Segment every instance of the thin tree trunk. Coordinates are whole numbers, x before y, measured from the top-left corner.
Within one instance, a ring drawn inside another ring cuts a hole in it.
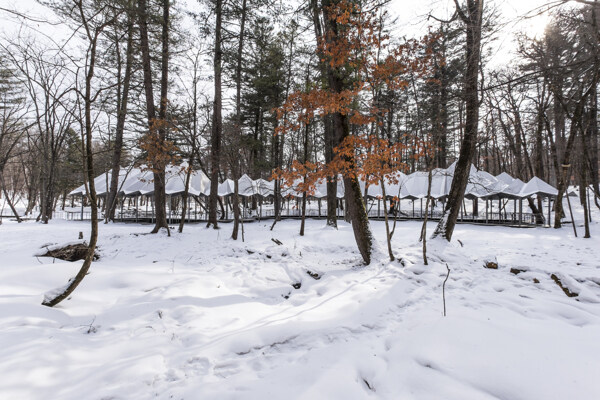
[[[91,114],[92,98],[92,80],[94,76],[94,72],[96,59],[96,44],[100,33],[100,29],[95,30],[93,36],[86,22],[83,22],[90,42],[88,69],[86,76],[84,100],[85,114],[85,169],[87,173],[88,187],[88,194],[90,198],[91,214],[91,227],[90,240],[85,258],[82,266],[76,276],[70,280],[65,288],[61,289],[61,291],[46,295],[42,304],[46,306],[53,307],[69,296],[83,280],[89,269],[94,258],[98,235],[98,214],[96,190],[94,182],[93,153],[92,118]],[[80,13],[83,20],[87,21],[84,15],[82,3],[78,2]]]
[[[148,20],[146,0],[138,0],[138,13],[140,32],[140,41],[144,79],[144,84],[148,122],[150,135],[155,135],[158,125],[163,125],[165,121],[157,121],[156,116],[156,111],[154,103],[153,84],[148,34]],[[162,228],[166,228],[170,235],[166,217],[165,173],[165,167],[164,162],[160,161],[152,166],[154,183],[154,202],[155,226],[150,233],[156,233]],[[163,75],[161,78],[161,115],[166,113],[166,84],[168,81],[168,77],[165,73],[168,69],[167,61],[168,59],[168,24],[169,2],[165,1],[163,9],[162,52],[161,58]],[[163,145],[164,136],[164,129],[161,129],[157,135],[158,141],[157,145]]]
[[[429,208],[431,197],[432,172],[433,170],[429,167],[428,176],[428,184],[427,199],[426,204],[424,221],[422,227],[421,234],[422,246],[424,265],[428,265],[427,252],[426,240],[428,215],[429,213]]]
[[[125,74],[123,80],[123,90],[120,101],[120,105],[118,112],[115,134],[114,150],[112,157],[112,172],[109,192],[106,201],[107,207],[106,218],[106,222],[110,221],[114,221],[119,187],[119,178],[123,144],[123,137],[129,97],[129,91],[133,66],[133,55],[134,51],[133,40],[134,33],[132,12],[128,12],[127,24],[128,30],[126,54],[126,59]]]
[[[242,124],[241,113],[241,91],[243,47],[244,42],[247,7],[247,0],[243,0],[242,5],[242,13],[240,19],[240,29],[237,53],[236,68],[236,115],[235,120],[236,124],[235,131],[237,138],[234,142],[237,147],[240,143],[242,134],[241,129]],[[239,160],[236,158],[231,160],[234,165],[232,168],[234,183],[234,188],[233,205],[234,217],[232,235],[232,239],[237,240],[238,235],[240,215],[239,208],[239,187],[240,169]]]
[[[207,227],[212,225],[214,229],[218,229],[217,216],[218,192],[218,182],[220,161],[222,128],[222,69],[221,65],[222,59],[221,39],[222,11],[222,0],[216,0],[216,9],[215,7],[216,18],[213,68],[214,72],[214,94],[212,123],[211,142],[211,187],[209,199],[209,213]]]

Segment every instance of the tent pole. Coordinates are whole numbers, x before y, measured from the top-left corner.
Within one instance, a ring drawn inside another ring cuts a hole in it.
[[[522,199],[519,199],[519,224],[518,222],[519,226],[520,226],[522,222]]]
[[[81,220],[83,221],[84,205],[84,196],[82,192],[81,199]]]
[[[486,199],[486,224],[488,224],[489,220],[489,206],[488,202],[489,204],[487,197]]]
[[[415,217],[415,210],[414,199],[412,199],[412,216],[414,220]]]

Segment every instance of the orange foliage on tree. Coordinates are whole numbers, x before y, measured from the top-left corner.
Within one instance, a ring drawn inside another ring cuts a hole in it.
[[[180,158],[178,154],[179,149],[174,142],[161,137],[160,131],[172,128],[167,121],[156,119],[150,122],[150,128],[148,132],[139,139],[139,145],[141,149],[145,154],[146,165],[145,169],[154,172],[160,172],[164,171],[166,166],[170,164],[175,164],[179,162]]]
[[[385,18],[385,12],[380,12],[377,8],[362,10],[358,4],[349,0],[342,0],[328,7],[325,14],[337,22],[338,31],[319,38],[317,51],[321,58],[321,62],[326,62],[337,71],[342,71],[346,81],[345,90],[315,87],[309,90],[293,92],[277,111],[279,122],[275,134],[297,132],[316,118],[336,113],[348,116],[350,123],[356,126],[363,126],[371,124],[382,125],[384,116],[391,111],[378,105],[374,93],[383,90],[402,90],[408,86],[407,74],[423,77],[431,70],[433,56],[431,44],[436,40],[437,36],[427,36],[419,40],[410,40],[400,45],[391,46],[389,37],[383,30],[382,22]],[[397,171],[407,170],[406,155],[414,149],[414,157],[420,158],[429,151],[429,143],[415,139],[410,146],[400,141],[394,142],[372,135],[359,134],[346,137],[334,150],[334,159],[330,164],[293,161],[290,168],[274,170],[273,179],[284,179],[286,186],[292,186],[298,191],[313,194],[317,183],[326,178],[340,175],[364,180],[371,184],[387,179],[389,183],[397,183]]]

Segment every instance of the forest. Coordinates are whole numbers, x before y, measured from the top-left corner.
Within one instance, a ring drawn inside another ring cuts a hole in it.
[[[426,5],[400,0],[37,0],[19,3],[0,0],[0,226],[0,338],[8,344],[0,353],[0,397],[15,398],[116,398],[318,398],[495,399],[596,398],[600,325],[600,271],[598,243],[600,212],[598,90],[600,75],[600,4],[595,0],[512,1],[436,0]],[[87,351],[108,368],[101,373],[81,360]],[[80,383],[70,384],[53,363],[61,363]],[[21,382],[27,372],[17,366],[19,358],[38,372]],[[543,18],[543,31],[521,28]],[[72,353],[54,357],[47,343]],[[85,381],[94,389],[93,397],[86,396]],[[509,9],[527,10],[508,18]],[[557,386],[565,376],[574,377],[564,386]],[[468,354],[480,348],[480,358]]]

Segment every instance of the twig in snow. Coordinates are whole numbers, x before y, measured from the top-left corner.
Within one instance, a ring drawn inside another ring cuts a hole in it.
[[[283,245],[283,243],[277,239],[273,238],[271,240],[278,245]]]
[[[443,283],[443,302],[444,316],[446,316],[446,309],[445,292],[445,285],[447,280],[448,280],[450,272],[450,270],[447,263],[446,262],[447,271],[447,275]]]

